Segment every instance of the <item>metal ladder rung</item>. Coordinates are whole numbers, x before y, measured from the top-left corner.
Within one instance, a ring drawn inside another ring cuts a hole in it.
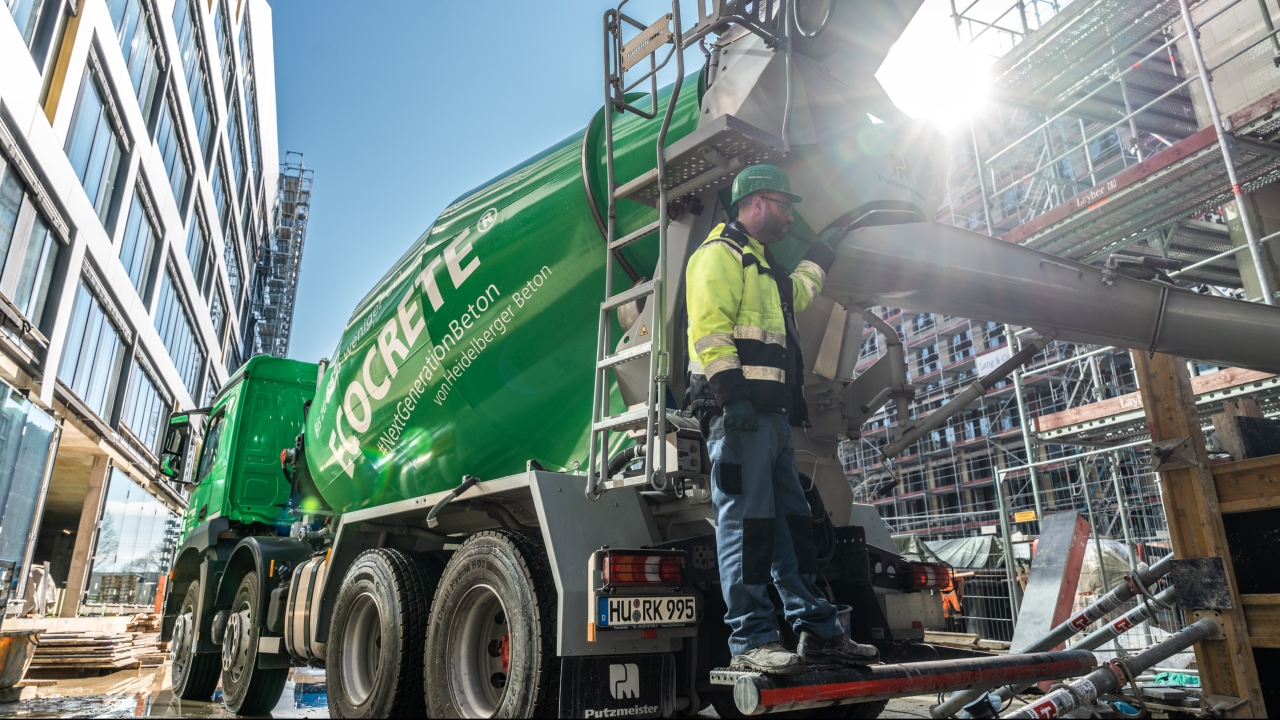
[[[649,411],[648,407],[642,407],[624,413],[620,415],[608,417],[600,422],[593,424],[592,432],[599,432],[605,430],[619,431],[642,426],[647,422]]]
[[[652,342],[646,342],[629,348],[607,357],[598,362],[597,369],[601,370],[621,364],[639,357],[647,356],[652,350]]]
[[[609,250],[616,250],[626,246],[659,230],[660,225],[660,221],[655,221],[646,225],[638,230],[610,243]]]
[[[633,300],[653,294],[655,286],[655,281],[651,280],[611,297],[601,304],[601,312],[612,310]]]
[[[625,198],[636,191],[637,189],[656,182],[658,175],[658,170],[655,168],[628,182],[618,187],[614,192],[614,196],[615,200]]]

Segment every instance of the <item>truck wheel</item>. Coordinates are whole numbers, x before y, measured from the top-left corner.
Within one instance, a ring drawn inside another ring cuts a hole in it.
[[[244,715],[266,715],[277,704],[285,686],[289,668],[264,669],[257,667],[259,633],[253,630],[254,621],[265,609],[259,607],[259,574],[255,571],[246,574],[241,580],[232,605],[222,644],[222,680],[224,704],[233,713]]]
[[[432,607],[424,663],[428,717],[552,717],[557,714],[560,663],[556,653],[556,588],[545,552],[524,536],[508,532],[481,532],[467,539],[448,562]]]
[[[212,653],[196,654],[196,637],[198,630],[195,619],[201,596],[199,581],[191,581],[186,591],[174,627],[171,646],[173,655],[171,670],[173,693],[176,697],[187,700],[210,700],[217,683],[220,669],[218,656]]]
[[[424,714],[421,665],[430,601],[443,568],[443,561],[434,556],[419,556],[386,548],[366,551],[357,558],[345,576],[335,604],[327,651],[326,665],[330,689],[328,694],[330,710],[334,718],[420,717]]]

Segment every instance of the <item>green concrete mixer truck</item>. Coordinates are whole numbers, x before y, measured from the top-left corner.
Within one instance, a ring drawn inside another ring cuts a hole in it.
[[[713,674],[728,661],[710,498],[708,457],[697,423],[680,411],[687,366],[682,271],[689,254],[727,214],[724,192],[740,169],[763,161],[783,167],[805,203],[775,257],[793,265],[822,229],[846,228],[820,299],[799,315],[810,425],[794,433],[815,523],[822,588],[850,611],[849,632],[897,663],[939,658],[918,629],[947,573],[899,558],[874,510],[854,505],[836,450],[876,410],[895,400],[901,429],[889,454],[909,445],[959,408],[952,405],[913,419],[902,347],[886,324],[889,353],[852,380],[861,318],[876,303],[1035,327],[1031,353],[1051,338],[1170,352],[1224,364],[1280,371],[1280,313],[1268,306],[1231,301],[1119,275],[932,222],[944,159],[937,133],[901,115],[872,75],[920,3],[897,0],[741,0],[679,7],[652,24],[636,22],[622,5],[604,15],[605,105],[581,131],[451,203],[354,309],[331,360],[309,363],[256,356],[235,372],[208,407],[172,416],[163,446],[162,472],[191,486],[181,545],[167,586],[162,637],[171,641],[174,694],[207,699],[220,679],[229,710],[263,714],[277,702],[291,666],[326,667],[330,711],[336,716],[671,716],[715,706],[722,716],[737,714],[732,689]],[[882,702],[826,708],[847,717],[875,716]],[[1030,356],[1023,351],[978,383],[994,381]],[[684,50],[703,48],[703,67],[686,73]],[[659,90],[656,72],[674,68],[673,84]]]

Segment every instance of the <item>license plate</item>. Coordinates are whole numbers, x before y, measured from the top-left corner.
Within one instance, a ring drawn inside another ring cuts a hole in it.
[[[696,611],[695,596],[662,596],[598,597],[598,628],[642,628],[692,624],[696,622]]]

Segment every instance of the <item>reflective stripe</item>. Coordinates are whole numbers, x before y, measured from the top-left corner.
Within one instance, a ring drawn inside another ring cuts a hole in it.
[[[688,371],[693,375],[704,375],[704,370],[702,364],[696,360],[690,360],[688,364]]]
[[[795,272],[799,273],[803,271],[807,271],[813,273],[816,277],[819,284],[825,283],[825,272],[820,266],[813,262],[808,260],[803,260],[797,267]]]
[[[748,380],[763,380],[772,381],[785,384],[786,380],[785,370],[780,368],[764,366],[749,366],[742,366],[743,376]]]
[[[739,359],[736,355],[717,359],[713,361],[705,366],[704,371],[708,379],[720,372],[726,370],[743,368]]]
[[[727,333],[713,333],[696,340],[694,344],[695,351],[700,355],[708,349],[712,347],[723,346],[733,346],[734,335]]]
[[[786,347],[786,338],[785,333],[770,332],[758,327],[750,326],[735,326],[733,337],[739,339],[753,340],[764,343],[777,345]]]
[[[737,259],[741,262],[743,253],[739,245],[730,239],[722,237],[718,237],[705,242],[704,246],[716,243],[726,246]]]

